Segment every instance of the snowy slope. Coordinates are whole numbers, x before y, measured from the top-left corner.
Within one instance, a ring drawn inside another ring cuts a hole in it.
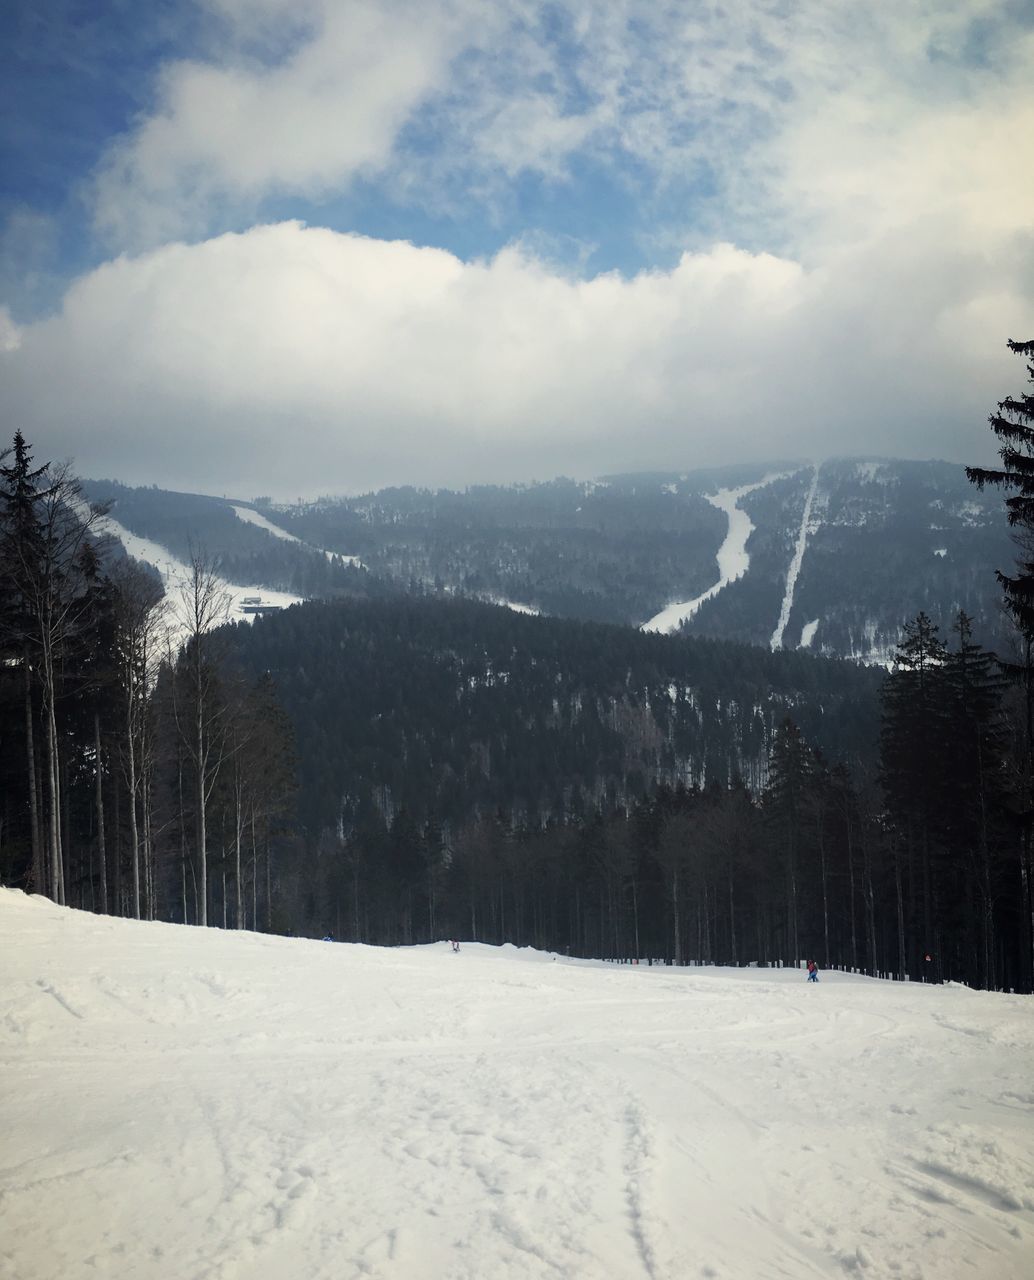
[[[770,641],[770,647],[772,651],[782,648],[786,629],[793,603],[795,590],[807,544],[807,538],[812,529],[812,511],[819,482],[820,464],[816,464],[813,468],[812,479],[807,493],[801,522],[792,559],[787,574],[783,598],[778,619]],[[806,644],[802,634],[800,647],[808,647],[814,635],[813,631]]]
[[[728,521],[727,534],[717,553],[718,579],[707,591],[692,600],[672,603],[642,625],[640,629],[645,632],[672,633],[694,616],[701,606],[750,570],[750,558],[746,548],[754,526],[748,514],[739,507],[739,501],[749,494],[785,477],[787,473],[767,474],[762,480],[735,488],[724,488],[709,496],[707,501],[726,514]]]
[[[127,554],[134,559],[148,563],[158,571],[164,583],[169,606],[167,612],[172,630],[182,632],[182,620],[177,619],[184,593],[188,590],[191,578],[191,569],[162,545],[131,532],[110,516],[102,516],[93,527],[98,535],[106,534],[120,541]],[[265,587],[234,584],[220,580],[220,590],[225,598],[228,620],[252,617],[241,610],[245,600],[259,598],[264,606],[284,608],[301,600],[299,596]]]
[[[1029,1076],[1034,1033],[1032,1000],[827,975],[811,988],[799,972],[608,967],[473,945],[388,950],[110,920],[0,889],[0,1134],[0,1276],[20,1280],[181,1280],[508,1280],[519,1277],[583,1277],[595,1280],[744,1280],[838,1276],[1014,1279],[1029,1275],[1034,1221],[1034,1095]]]
[[[275,524],[253,508],[231,504],[231,508],[239,520],[258,527],[282,540],[308,547],[309,545],[295,535]],[[322,552],[329,560],[340,559],[343,563],[361,567],[362,563],[359,557],[344,555],[321,548],[311,548]]]

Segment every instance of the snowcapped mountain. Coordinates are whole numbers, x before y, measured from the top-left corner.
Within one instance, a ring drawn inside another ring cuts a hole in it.
[[[998,493],[976,491],[958,464],[836,459],[819,462],[749,465],[706,471],[617,476],[587,483],[563,479],[537,485],[475,487],[461,492],[402,489],[285,507],[88,482],[90,498],[114,500],[113,516],[136,535],[152,539],[182,558],[191,539],[218,555],[228,577],[305,597],[420,590],[473,597],[550,615],[736,640],[772,648],[798,648],[870,662],[888,662],[906,621],[924,609],[947,636],[960,608],[972,616],[976,638],[996,648],[1010,643],[993,570],[1010,567],[1015,556]]]

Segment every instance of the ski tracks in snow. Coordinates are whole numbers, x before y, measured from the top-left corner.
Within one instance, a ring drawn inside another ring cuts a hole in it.
[[[0,1007],[0,1066],[18,1088],[0,1094],[5,1167],[0,1169],[0,1277],[25,1280],[102,1275],[109,1280],[726,1280],[806,1280],[856,1274],[898,1280],[1026,1280],[1034,1223],[1034,1094],[1029,1079],[1034,1023],[1027,998],[828,975],[809,988],[799,972],[587,966],[471,944],[457,960],[446,946],[383,950],[107,920],[0,891],[8,933]]]

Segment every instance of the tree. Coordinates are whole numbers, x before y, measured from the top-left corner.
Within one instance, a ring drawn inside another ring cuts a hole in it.
[[[695,824],[689,813],[683,810],[674,810],[664,815],[657,843],[655,859],[662,872],[671,918],[671,939],[670,954],[677,966],[685,963],[685,948],[682,926],[684,907],[682,890],[691,859],[693,844],[696,837]]]
[[[216,627],[227,620],[229,597],[212,561],[201,548],[194,546],[191,552],[188,578],[181,589],[177,612],[186,636],[186,644],[181,664],[181,677],[174,689],[174,707],[177,724],[192,768],[194,785],[196,845],[199,875],[199,923],[205,927],[208,922],[208,846],[207,807],[217,780],[226,744],[227,708],[219,687],[219,673],[211,634]]]
[[[967,467],[967,477],[981,489],[987,484],[1009,491],[1005,501],[1008,523],[1014,529],[1019,556],[1012,575],[996,569],[996,576],[1003,590],[1006,608],[1015,623],[1020,641],[1020,659],[1015,662],[1001,662],[1005,673],[1024,688],[1024,750],[1021,771],[1022,801],[1020,816],[1022,836],[1021,890],[1023,895],[1029,984],[1034,985],[1034,784],[1034,393],[1029,392],[1016,396],[1007,396],[989,417],[991,428],[1002,444],[999,453],[1001,468]],[[1034,388],[1034,341],[1008,341],[1009,351],[1028,358],[1028,380]]]
[[[46,884],[34,732],[33,667],[30,639],[33,619],[29,567],[39,563],[43,554],[43,540],[36,504],[39,487],[46,473],[46,466],[33,468],[30,449],[19,430],[11,447],[1,457],[6,458],[13,454],[13,461],[0,469],[3,486],[0,497],[0,633],[5,661],[21,664],[23,675],[25,731],[32,859],[30,883],[38,892],[43,892]]]
[[[903,978],[910,960],[921,965],[914,935],[916,925],[921,931],[922,954],[937,957],[933,963],[940,967],[939,921],[935,903],[934,867],[941,827],[947,725],[943,678],[946,649],[929,617],[923,611],[905,625],[905,637],[898,646],[894,670],[887,678],[882,691],[881,776],[893,841],[899,941],[898,973]],[[909,890],[911,931],[906,926],[904,891]],[[919,876],[912,875],[912,855],[917,850],[920,862]],[[906,954],[905,938],[913,934],[913,955]],[[920,920],[914,920],[917,886]]]
[[[149,850],[150,816],[148,778],[151,754],[150,746],[151,694],[163,648],[164,592],[157,580],[133,561],[120,565],[113,576],[115,631],[115,651],[121,706],[120,754],[129,804],[133,916],[139,920],[142,912],[141,875],[141,844]],[[141,842],[141,825],[145,836]]]
[[[62,843],[62,805],[60,743],[57,707],[66,648],[91,617],[93,580],[88,559],[81,554],[103,509],[86,505],[79,485],[67,468],[48,465],[34,469],[28,446],[19,431],[13,441],[14,462],[0,469],[3,511],[2,547],[7,587],[18,601],[12,612],[26,670],[35,672],[40,690],[45,752],[47,873],[51,895],[62,905],[66,900],[66,882]],[[35,765],[30,763],[33,777],[30,793],[35,789]]]
[[[1003,677],[992,655],[972,641],[972,620],[960,610],[955,627],[959,646],[947,656],[944,673],[951,751],[947,753],[944,807],[945,839],[951,855],[952,892],[950,898],[956,909],[952,925],[955,977],[968,968],[969,955],[958,954],[966,949],[977,957],[976,974],[980,985],[992,989],[996,984],[995,906],[999,891],[999,861],[1005,800],[1006,733],[1002,709]]]
[[[764,798],[765,812],[773,832],[773,848],[781,854],[784,874],[786,923],[782,949],[783,960],[797,965],[800,960],[800,889],[807,803],[815,769],[814,754],[795,724],[787,718],[780,727],[774,740],[769,768],[769,779]]]

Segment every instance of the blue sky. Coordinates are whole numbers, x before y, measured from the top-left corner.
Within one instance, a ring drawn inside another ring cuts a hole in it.
[[[73,457],[82,473],[210,490],[304,495],[400,482],[451,484],[659,467],[673,470],[737,459],[875,452],[968,459],[986,448],[986,410],[1024,377],[1003,343],[1034,331],[1034,181],[1026,155],[1034,128],[1034,3],[841,4],[748,0],[733,5],[514,0],[223,0],[150,4],[11,1],[0,16],[0,403],[45,454]]]

